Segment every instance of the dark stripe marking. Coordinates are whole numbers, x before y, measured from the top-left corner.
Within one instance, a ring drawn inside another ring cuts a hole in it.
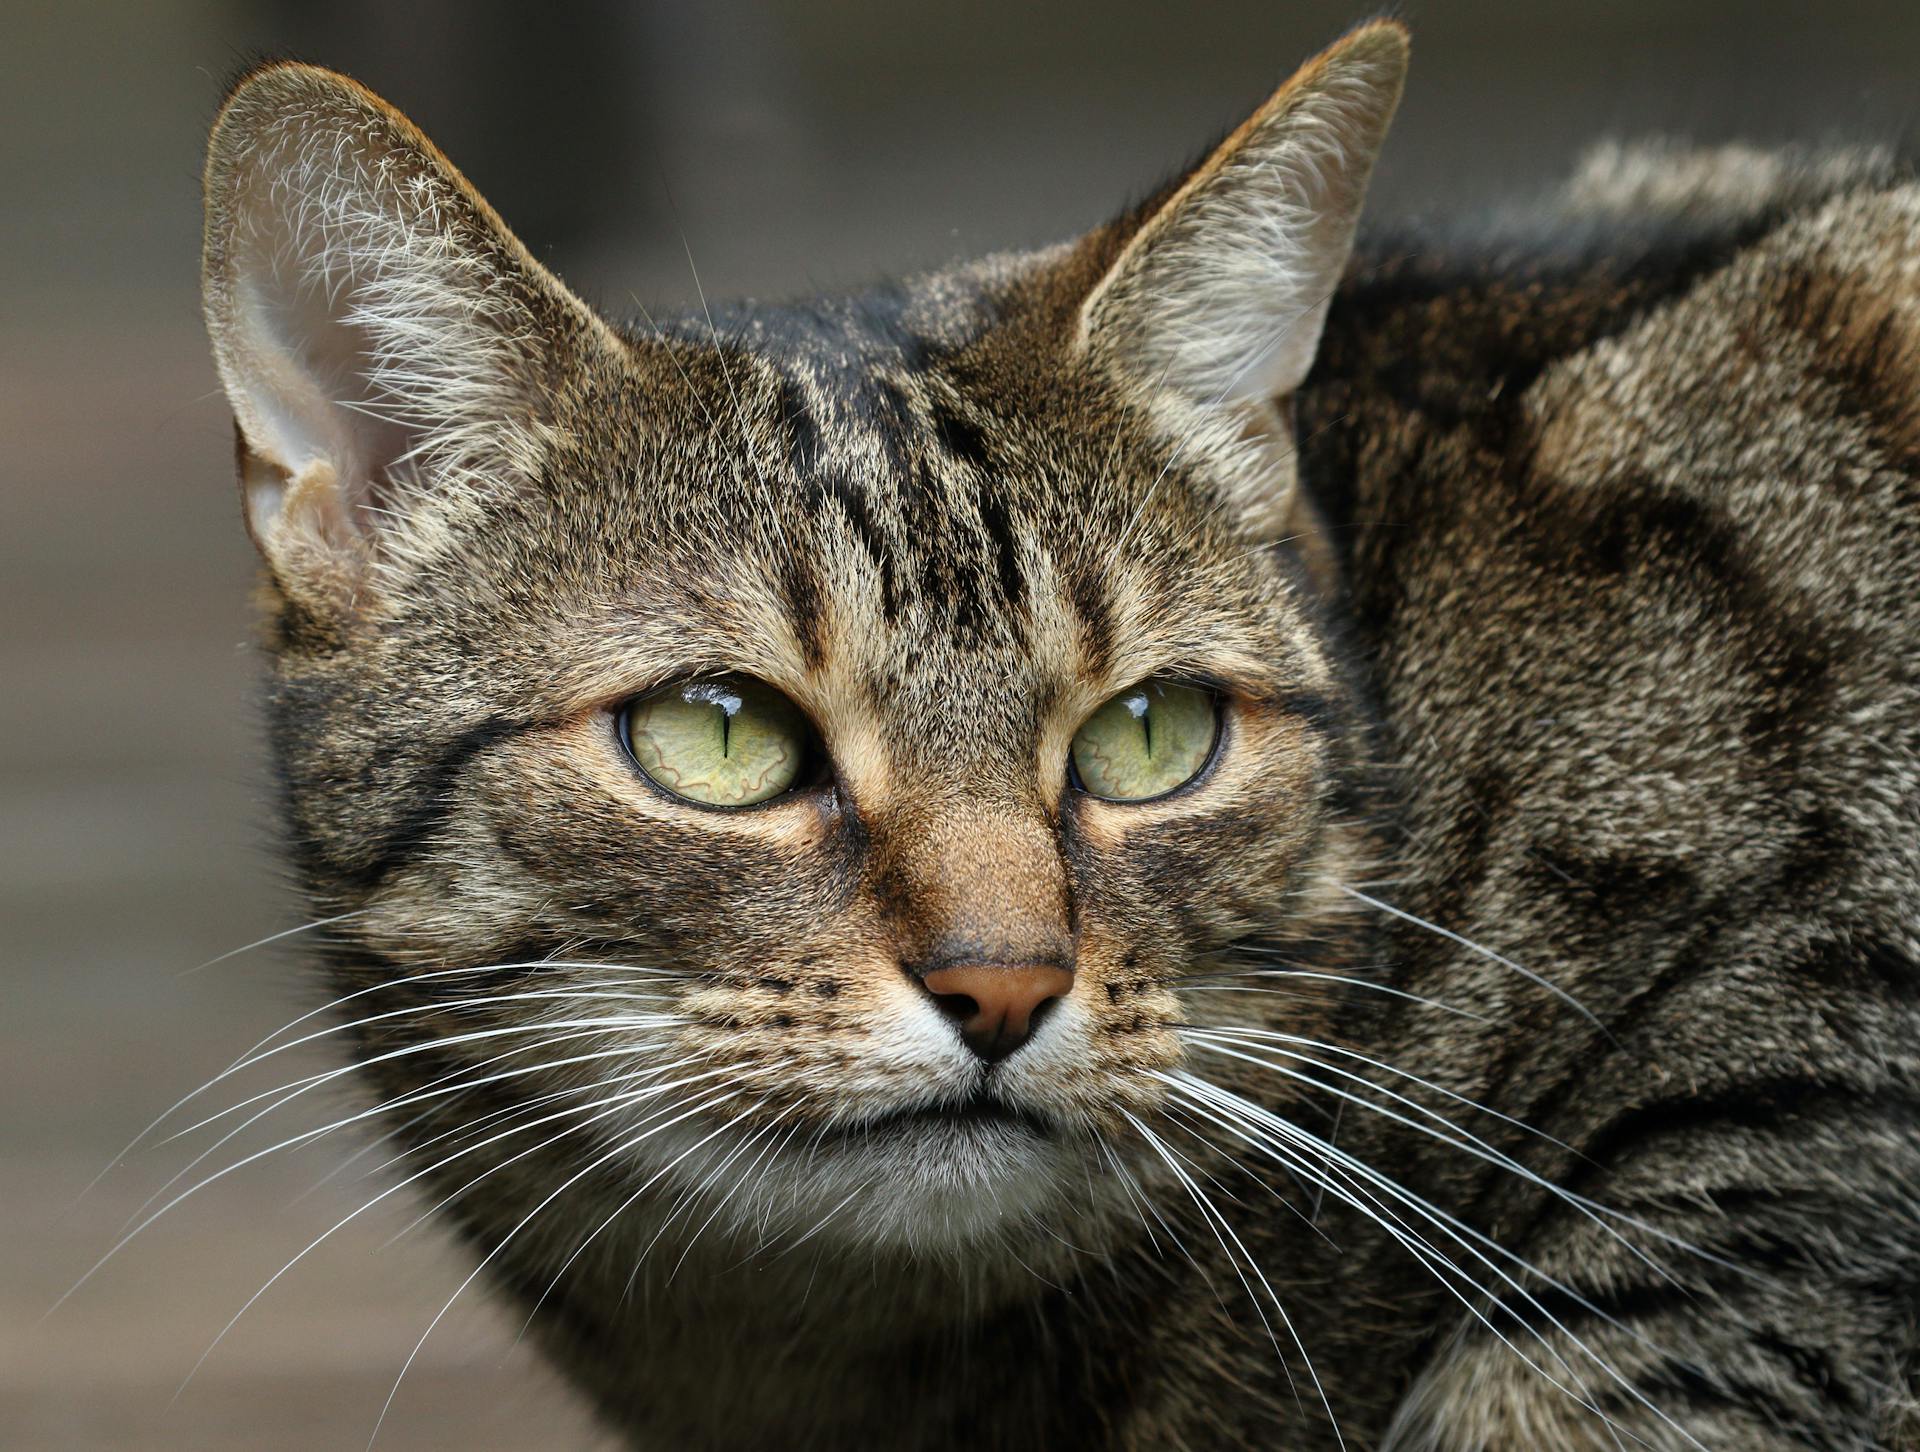
[[[1722,1130],[1728,1127],[1787,1131],[1795,1120],[1839,1107],[1857,1121],[1895,1110],[1907,1115],[1920,1114],[1920,1094],[1895,1087],[1873,1088],[1798,1077],[1777,1076],[1722,1086],[1711,1094],[1676,1096],[1635,1106],[1614,1117],[1581,1147],[1582,1161],[1562,1184],[1567,1191],[1581,1194],[1594,1176],[1615,1166],[1627,1152],[1661,1139],[1704,1130]]]
[[[974,422],[946,403],[938,401],[930,410],[931,422],[944,447],[957,460],[989,477],[997,471],[985,434]]]
[[[365,865],[342,873],[350,885],[365,891],[375,888],[417,857],[450,815],[456,802],[451,789],[468,764],[478,755],[543,723],[494,716],[461,733],[440,750],[437,756],[402,789],[388,789],[390,794],[413,802]]]
[[[983,526],[994,550],[1001,593],[1009,607],[1017,608],[1024,602],[1026,587],[1011,519],[1000,497],[990,485],[982,489],[979,506]]]
[[[778,386],[779,411],[788,431],[788,446],[790,465],[803,480],[818,467],[821,455],[821,434],[819,425],[805,399],[803,391],[796,380],[783,376]]]

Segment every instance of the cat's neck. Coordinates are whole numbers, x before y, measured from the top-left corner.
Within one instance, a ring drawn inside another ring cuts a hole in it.
[[[1095,1388],[1076,1385],[1095,1366],[1110,1378],[1118,1349],[1085,1344],[1114,1319],[1085,1313],[1126,1295],[1113,1271],[1139,1255],[1132,1247],[1101,1267],[1099,1285],[1073,1274],[1064,1249],[1054,1264],[1022,1268],[1017,1276],[985,1272],[963,1259],[882,1258],[840,1246],[751,1254],[719,1237],[688,1245],[656,1244],[627,1294],[609,1303],[622,1278],[587,1275],[552,1300],[541,1330],[564,1360],[592,1372],[606,1401],[625,1405],[628,1424],[646,1429],[645,1444],[691,1448],[757,1446],[912,1449],[954,1446],[957,1434],[995,1446],[1074,1445],[1097,1400]]]

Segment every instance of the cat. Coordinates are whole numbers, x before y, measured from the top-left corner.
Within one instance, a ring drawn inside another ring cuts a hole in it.
[[[1371,21],[1314,58],[1194,170],[1080,240],[844,297],[615,325],[571,295],[401,113],[337,73],[277,62],[243,76],[215,123],[206,178],[205,315],[237,430],[243,512],[264,561],[270,737],[288,853],[328,941],[315,952],[372,1103],[409,1150],[394,1186],[425,1195],[613,1430],[643,1448],[1859,1448],[1918,1444],[1907,1416],[1920,1293],[1919,833],[1920,185],[1880,152],[1606,151],[1552,205],[1495,232],[1354,237],[1410,57],[1402,25]]]

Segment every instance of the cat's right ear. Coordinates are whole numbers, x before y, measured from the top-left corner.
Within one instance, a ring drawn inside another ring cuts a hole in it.
[[[380,571],[431,556],[437,540],[486,493],[535,477],[550,438],[554,398],[592,352],[620,346],[590,310],[536,263],[461,175],[406,118],[356,82],[320,68],[283,62],[254,71],[233,89],[213,128],[205,179],[204,310],[220,376],[239,426],[242,488],[249,530],[283,590],[318,607],[349,607],[377,587]]]
[[[1126,241],[1079,311],[1079,346],[1137,393],[1168,412],[1166,428],[1184,439],[1212,426],[1255,447],[1236,472],[1234,510],[1249,537],[1274,539],[1282,531],[1295,482],[1287,401],[1302,383],[1314,359],[1331,298],[1347,264],[1370,175],[1401,95],[1409,58],[1408,34],[1396,21],[1376,21],[1362,26],[1308,63],[1180,184],[1143,215],[1128,219]]]

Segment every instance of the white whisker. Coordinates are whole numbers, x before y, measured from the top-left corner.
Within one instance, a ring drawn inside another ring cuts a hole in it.
[[[1184,1036],[1192,1037],[1214,1052],[1257,1065],[1357,1105],[1492,1164],[1553,1195],[1574,1208],[1662,1278],[1677,1284],[1672,1274],[1608,1222],[1614,1220],[1671,1244],[1677,1249],[1737,1272],[1743,1268],[1638,1218],[1567,1190],[1542,1176],[1449,1119],[1403,1095],[1336,1065],[1257,1042],[1266,1036],[1263,1031],[1243,1031],[1256,1039],[1256,1046],[1308,1064],[1373,1090],[1452,1131],[1450,1135],[1311,1076],[1234,1047],[1233,1040],[1214,1031],[1182,1031]],[[1469,1104],[1574,1154],[1572,1147],[1517,1120],[1355,1052],[1313,1041],[1295,1040],[1327,1052],[1347,1055]]]
[[[363,915],[368,909],[361,908],[320,919],[273,933],[240,947],[229,950],[192,967],[180,970],[177,976],[184,977],[199,973],[262,947],[305,933],[340,923]]]
[[[419,1170],[382,1191],[330,1226],[269,1278],[232,1317],[198,1359],[175,1393],[176,1399],[244,1313],[279,1280],[333,1234],[389,1197],[453,1161],[534,1126],[517,1125]],[[589,1117],[532,1146],[527,1147],[492,1168],[499,1170],[625,1109],[642,1091],[627,1095],[614,1096],[612,1100],[560,1112],[535,1123],[547,1123],[586,1112]],[[674,1106],[669,1105],[656,1113],[669,1112]],[[663,1092],[657,1089],[644,1092]]]
[[[313,1090],[358,1073],[371,1064],[434,1051],[483,1037],[494,1038],[571,1028],[577,1031],[528,1044],[515,1045],[507,1052],[452,1071],[398,1097],[315,1130],[296,1135],[275,1148],[283,1148],[317,1139],[364,1119],[437,1096],[457,1092],[479,1084],[544,1072],[558,1066],[644,1051],[628,1046],[563,1059],[540,1061],[521,1069],[504,1072],[493,1079],[457,1084],[454,1089],[438,1090],[449,1080],[508,1058],[583,1038],[595,1038],[612,1029],[664,1026],[635,1019],[594,1019],[570,1024],[552,1021],[499,1029],[483,1034],[425,1041],[309,1076],[248,1097],[237,1104],[167,1137],[166,1144],[266,1099],[271,1100],[204,1149],[147,1198],[133,1218],[137,1218],[176,1183],[251,1126]]]
[[[651,1136],[691,1116],[737,1096],[741,1091],[734,1089],[705,1101],[660,1124],[622,1141],[569,1176],[533,1206],[481,1260],[434,1317],[407,1357],[375,1423],[367,1445],[370,1452],[406,1374],[433,1331],[466,1289],[541,1211],[580,1180],[609,1161],[631,1151]],[[722,1124],[677,1158],[681,1158],[727,1128]],[[665,1173],[670,1166],[656,1172],[654,1178]]]
[[[308,1130],[249,1154],[182,1191],[142,1219],[128,1231],[53,1303],[45,1314],[51,1316],[139,1234],[190,1197],[251,1164],[292,1147],[337,1131],[347,1125],[369,1119],[413,1102],[409,1096],[404,1095],[388,1103],[358,1112],[316,1129]],[[644,1044],[606,1051],[606,1056],[631,1055],[649,1052]],[[335,1073],[347,1073],[356,1065]]]
[[[1592,1012],[1567,991],[1534,971],[1492,949],[1418,916],[1344,884],[1334,883],[1338,890],[1363,903],[1396,918],[1430,931],[1512,971],[1562,1000],[1612,1039],[1612,1035]]]
[[[1487,1253],[1504,1258],[1611,1326],[1657,1353],[1660,1349],[1634,1328],[1626,1325],[1569,1286],[1347,1152],[1224,1089],[1189,1074],[1164,1075],[1171,1088],[1196,1097],[1254,1129],[1310,1149],[1315,1156],[1378,1189],[1432,1225],[1513,1291],[1613,1382],[1694,1446],[1701,1446],[1613,1365],[1593,1350]],[[1596,1416],[1606,1417],[1597,1406],[1563,1385],[1519,1351],[1476,1308],[1470,1307],[1484,1325],[1533,1369]],[[1538,1328],[1528,1328],[1549,1354],[1559,1358]],[[1454,1272],[1484,1295],[1485,1289],[1454,1266]],[[1337,1185],[1329,1185],[1337,1195],[1345,1192]]]
[[[1226,972],[1200,971],[1188,974],[1173,985],[1176,992],[1208,991],[1257,993],[1283,991],[1209,981],[1224,978],[1267,978],[1320,981],[1361,988],[1420,1004],[1448,1014],[1484,1023],[1492,1021],[1485,1015],[1453,1006],[1433,998],[1388,985],[1348,976],[1315,971],[1262,969]]]
[[[1343,1434],[1311,1359],[1281,1301],[1261,1269],[1235,1231],[1199,1187],[1180,1158],[1130,1112],[1122,1111],[1124,1116],[1159,1155],[1208,1221],[1271,1339],[1282,1370],[1292,1388],[1292,1374],[1278,1340],[1242,1270],[1241,1262],[1255,1274],[1301,1357],[1304,1366],[1323,1407],[1338,1446],[1345,1447]],[[1293,1387],[1297,1402],[1299,1391]],[[1230,1239],[1234,1250],[1227,1248]]]

